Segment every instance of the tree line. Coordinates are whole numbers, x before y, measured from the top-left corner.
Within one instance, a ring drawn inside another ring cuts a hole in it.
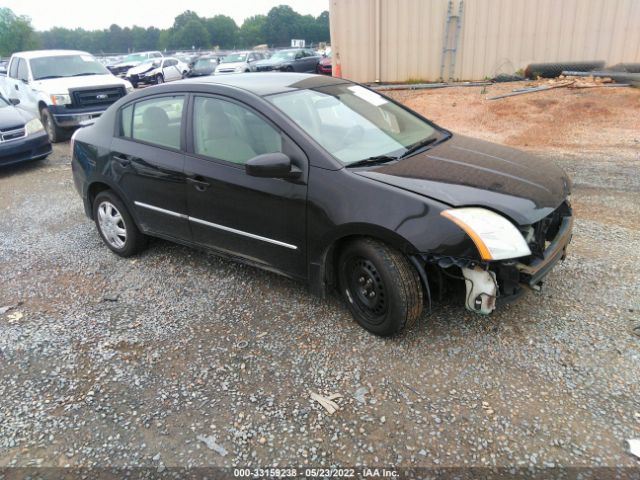
[[[104,30],[71,29],[56,27],[46,31],[35,31],[28,17],[17,15],[8,8],[0,8],[0,56],[7,56],[16,51],[39,48],[52,49],[78,49],[96,54],[154,50],[208,49],[218,47],[223,49],[250,48],[256,45],[266,44],[273,47],[288,46],[292,38],[304,39],[309,45],[329,41],[329,14],[326,10],[317,17],[310,15],[301,15],[288,6],[282,5],[271,8],[267,15],[257,15],[247,18],[239,27],[230,16],[216,15],[212,17],[202,17],[189,9],[176,17],[171,28],[163,29],[152,27],[145,28],[137,26],[123,28],[115,24]]]

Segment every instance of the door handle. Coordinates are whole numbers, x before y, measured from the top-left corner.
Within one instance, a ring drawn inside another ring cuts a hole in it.
[[[205,191],[210,187],[210,183],[203,180],[202,177],[197,176],[195,177],[187,177],[187,182],[191,183],[195,188],[197,190],[201,192]]]
[[[131,160],[125,157],[124,157],[117,155],[113,155],[113,159],[117,161],[121,166],[126,167],[130,165],[131,164]]]
[[[15,90],[19,90],[19,88],[18,84],[14,84],[14,86]]]

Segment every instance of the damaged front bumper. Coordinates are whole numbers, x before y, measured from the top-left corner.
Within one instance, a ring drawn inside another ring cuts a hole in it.
[[[567,248],[571,240],[574,220],[570,214],[560,218],[554,237],[546,242],[546,247],[539,255],[532,255],[523,259],[516,259],[486,262],[477,260],[429,254],[423,254],[416,257],[414,263],[426,269],[421,274],[430,300],[431,296],[429,279],[434,280],[432,275],[426,273],[433,268],[443,278],[464,281],[466,289],[465,305],[468,310],[483,314],[491,313],[498,304],[511,302],[520,297],[527,289],[540,290],[544,280],[558,262],[566,257]]]

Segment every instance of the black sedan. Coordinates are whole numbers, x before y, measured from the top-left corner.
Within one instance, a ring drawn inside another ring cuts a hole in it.
[[[295,48],[293,49],[285,49],[275,52],[270,58],[256,62],[256,72],[276,71],[291,72],[315,73],[318,64],[322,57],[311,50]]]
[[[86,215],[93,219],[106,245],[119,256],[131,256],[146,246],[148,235],[207,249],[235,260],[270,270],[308,283],[312,291],[322,296],[337,287],[356,320],[366,329],[380,335],[391,335],[414,323],[435,294],[451,283],[465,289],[464,306],[477,313],[491,313],[497,301],[513,299],[527,287],[536,289],[555,264],[564,257],[572,229],[569,179],[549,161],[506,147],[450,133],[389,98],[346,80],[316,75],[259,73],[185,80],[128,95],[109,108],[93,126],[78,130],[74,136],[72,166],[75,185],[83,199]]]
[[[48,136],[40,120],[31,114],[14,106],[18,100],[8,101],[0,95],[0,167],[26,161],[43,159],[51,153],[52,149]]]

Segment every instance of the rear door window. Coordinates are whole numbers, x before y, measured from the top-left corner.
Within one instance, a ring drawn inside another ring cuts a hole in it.
[[[28,81],[28,70],[27,61],[23,59],[19,59],[17,75],[18,80]]]
[[[14,57],[12,61],[11,62],[9,73],[9,77],[13,78],[17,78],[18,64],[20,59],[18,57]]]
[[[185,97],[181,95],[176,96],[164,96],[140,101],[121,110],[121,136],[160,146],[179,150],[184,102]]]

